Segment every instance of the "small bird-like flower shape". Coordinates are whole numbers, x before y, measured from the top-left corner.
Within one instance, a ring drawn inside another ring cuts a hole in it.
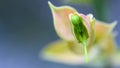
[[[84,63],[85,58],[88,63],[88,56],[90,61],[98,54],[100,49],[104,50],[105,52],[103,53],[107,54],[111,54],[114,50],[114,42],[113,38],[112,30],[116,24],[116,22],[115,22],[111,24],[106,24],[100,21],[95,20],[95,19],[92,14],[85,15],[81,13],[79,13],[73,8],[68,6],[64,6],[58,7],[54,6],[51,2],[48,2],[49,5],[52,11],[54,22],[54,26],[56,31],[58,35],[61,39],[60,41],[57,41],[50,44],[43,50],[42,55],[45,59],[49,60],[54,61],[65,63],[72,64],[77,64]],[[111,50],[110,52],[107,50]],[[85,53],[85,57],[84,56]],[[107,41],[108,40],[110,41]]]

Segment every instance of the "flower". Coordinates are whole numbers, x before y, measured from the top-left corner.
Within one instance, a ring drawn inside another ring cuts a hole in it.
[[[103,53],[109,55],[107,54],[111,55],[114,52],[115,48],[114,37],[112,31],[116,24],[116,22],[110,23],[112,24],[107,24],[103,22],[96,20],[95,19],[92,14],[85,15],[81,13],[79,13],[73,8],[68,6],[64,6],[58,7],[54,6],[51,2],[48,2],[49,5],[52,11],[54,22],[54,26],[56,31],[58,35],[61,39],[61,40],[53,42],[43,49],[42,54],[43,58],[48,60],[53,61],[60,62],[68,64],[81,64],[86,62],[83,60],[87,59],[84,57],[83,49],[85,51],[83,48],[83,47],[87,49],[86,50],[87,51],[88,49],[88,52],[89,62],[93,62],[92,61],[96,56],[102,52],[103,55]],[[85,43],[85,47],[84,47],[84,41]],[[79,26],[78,28],[78,24],[80,24]],[[87,56],[86,54],[85,56]]]

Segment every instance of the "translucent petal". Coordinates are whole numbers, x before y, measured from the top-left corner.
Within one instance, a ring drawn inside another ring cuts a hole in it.
[[[64,6],[58,7],[54,6],[52,3],[48,2],[49,5],[52,11],[54,22],[54,26],[57,33],[62,39],[67,40],[74,40],[74,38],[71,31],[70,25],[69,14],[76,12],[76,10],[68,6]]]
[[[77,65],[87,63],[85,61],[85,57],[82,51],[81,54],[77,54],[71,51],[68,46],[72,44],[68,44],[67,42],[59,40],[59,41],[52,42],[52,43],[47,45],[47,48],[46,46],[42,52],[42,55],[41,55],[43,59],[50,61],[52,61],[65,64],[73,65]],[[89,55],[89,61],[91,62],[98,53],[97,48],[96,47],[92,48],[89,52],[88,57]],[[81,47],[80,49],[82,49]]]

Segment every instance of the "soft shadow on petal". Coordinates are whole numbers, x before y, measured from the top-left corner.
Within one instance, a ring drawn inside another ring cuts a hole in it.
[[[104,52],[102,53],[104,56],[108,56],[108,57],[112,55],[114,52],[115,54],[116,46],[115,40],[113,34],[110,34],[108,35],[102,39],[99,43],[101,50],[101,52]]]
[[[96,40],[96,42],[100,42],[98,41],[100,40],[111,33],[112,35],[112,32],[117,23],[116,21],[112,23],[108,23],[110,24],[99,21],[96,21],[95,26]]]
[[[98,48],[99,47],[102,54],[102,55],[106,56],[110,56],[115,53],[116,47],[115,38],[114,40],[115,37],[113,32],[112,32],[117,23],[116,21],[112,23],[105,23],[100,21],[96,21],[95,26],[96,37],[94,45],[95,44],[97,44]]]

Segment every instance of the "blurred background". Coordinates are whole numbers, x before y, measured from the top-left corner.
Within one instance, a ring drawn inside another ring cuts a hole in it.
[[[55,40],[59,39],[59,38],[56,33],[53,26],[53,21],[51,12],[49,7],[47,3],[49,1],[47,0],[0,0],[0,68],[81,68],[85,66],[72,66],[61,64],[50,62],[42,60],[39,56],[39,54],[42,48],[46,46],[45,45]],[[103,18],[98,18],[97,14],[93,12],[95,8],[87,4],[82,4],[74,5],[76,4],[67,3],[61,0],[48,0],[51,1],[54,5],[58,6],[65,5],[69,5],[73,7],[79,11],[80,12],[85,14],[92,13],[94,14],[96,18],[100,19],[107,22],[112,22],[115,20],[119,21],[118,22],[117,27],[116,25],[115,31],[119,31],[117,32],[119,33],[120,25],[119,20],[120,22],[120,0],[106,0],[107,5],[105,18],[106,16],[107,20]],[[119,46],[120,43],[120,37],[118,33],[118,36],[116,37],[116,41]]]

